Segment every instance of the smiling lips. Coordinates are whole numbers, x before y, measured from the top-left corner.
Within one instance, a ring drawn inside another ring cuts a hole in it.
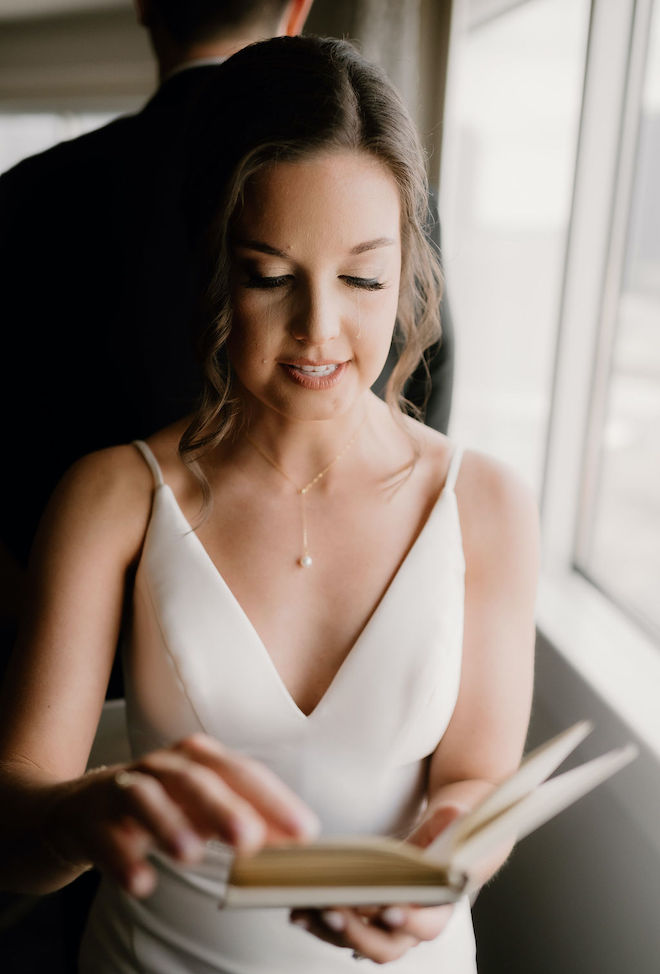
[[[313,363],[281,363],[282,367],[290,378],[298,384],[308,389],[317,390],[330,388],[339,382],[348,365],[348,362],[334,362],[311,364]]]

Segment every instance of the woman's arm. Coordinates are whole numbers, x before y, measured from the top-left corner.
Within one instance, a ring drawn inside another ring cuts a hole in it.
[[[203,840],[213,835],[227,839],[244,848],[257,847],[275,835],[299,836],[314,828],[311,813],[266,768],[233,753],[201,734],[151,755],[125,768],[116,767],[85,775],[84,771],[102,706],[119,633],[125,597],[148,523],[152,490],[150,473],[133,447],[121,447],[85,457],[71,469],[55,492],[38,533],[31,569],[25,616],[0,703],[0,887],[42,893],[67,883],[90,863],[98,864],[136,895],[148,893],[156,878],[146,856],[155,845],[185,862],[200,857]]]
[[[420,845],[432,839],[434,814],[444,821],[443,807],[472,808],[498,783],[519,766],[527,731],[532,697],[535,632],[535,602],[538,573],[538,524],[536,504],[529,491],[505,468],[480,454],[466,453],[458,480],[457,491],[466,565],[463,655],[460,691],[450,724],[433,756],[430,770],[427,808]]]
[[[508,470],[486,457],[470,452],[464,457],[456,488],[466,565],[463,655],[460,689],[450,724],[431,759],[427,808],[410,841],[424,848],[461,813],[474,807],[495,785],[518,767],[523,750],[531,705],[535,632],[534,613],[538,566],[538,526],[535,502],[529,493]],[[396,959],[420,941],[435,939],[446,926],[453,908],[449,906],[425,908],[405,905],[370,910],[338,908],[319,914],[314,911],[294,911],[292,919],[331,943],[354,948],[360,954],[382,963]],[[483,884],[501,865],[511,851],[509,845],[481,867],[479,879]]]
[[[40,841],[49,805],[59,797],[62,782],[83,774],[102,705],[119,631],[127,573],[138,552],[149,513],[149,472],[141,471],[130,447],[93,454],[76,463],[60,482],[43,517],[31,557],[27,593],[19,636],[5,680],[0,710],[0,879],[3,885],[29,887],[42,873],[46,886],[59,885],[63,866],[50,861]]]

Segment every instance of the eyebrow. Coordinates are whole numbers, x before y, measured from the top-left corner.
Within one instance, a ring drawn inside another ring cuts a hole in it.
[[[356,255],[386,246],[391,246],[395,243],[394,239],[386,237],[381,237],[373,240],[364,242],[357,245],[350,250],[350,255]]]
[[[240,247],[260,252],[279,257],[288,259],[290,257],[287,253],[264,242],[253,240],[242,240],[238,239],[234,241],[234,245]]]
[[[235,246],[253,250],[270,255],[286,259],[290,259],[290,255],[283,251],[264,242],[255,240],[241,240],[239,239],[234,241]],[[394,239],[387,237],[381,237],[358,244],[348,252],[352,255],[357,255],[386,246],[391,246],[395,243]]]

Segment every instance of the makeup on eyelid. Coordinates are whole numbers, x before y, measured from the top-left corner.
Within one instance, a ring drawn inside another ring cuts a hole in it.
[[[268,244],[257,242],[238,242],[233,245],[237,267],[245,277],[241,282],[244,286],[265,289],[276,288],[294,282],[300,273],[297,260],[291,255]],[[387,263],[375,265],[372,259],[377,253],[386,256],[393,241],[384,238],[352,248],[357,258],[357,263],[342,267],[343,258],[337,262],[337,279],[344,280],[349,286],[358,287],[368,290],[380,290],[387,286]],[[263,253],[268,256],[263,260]],[[275,256],[275,260],[267,259]]]
[[[387,358],[396,319],[401,263],[399,190],[388,172],[360,154],[342,151],[297,162],[283,162],[258,174],[252,181],[243,207],[232,228],[232,327],[227,347],[234,375],[256,410],[302,420],[333,420],[360,405],[361,396],[368,395]]]
[[[295,273],[288,272],[284,273],[278,272],[274,269],[262,270],[249,265],[243,267],[243,271],[247,276],[240,281],[241,285],[249,289],[274,290],[295,285],[297,280]],[[336,279],[344,282],[347,286],[361,290],[374,291],[382,290],[388,286],[385,272],[365,274],[337,274]]]

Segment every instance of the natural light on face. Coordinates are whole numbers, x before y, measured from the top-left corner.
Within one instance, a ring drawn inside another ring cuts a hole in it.
[[[261,407],[298,418],[322,419],[350,409],[376,380],[387,357],[397,311],[401,262],[399,191],[393,178],[382,164],[366,154],[338,150],[297,161],[275,164],[259,172],[246,187],[245,203],[232,228],[232,329],[227,348],[232,367],[245,393]]]

